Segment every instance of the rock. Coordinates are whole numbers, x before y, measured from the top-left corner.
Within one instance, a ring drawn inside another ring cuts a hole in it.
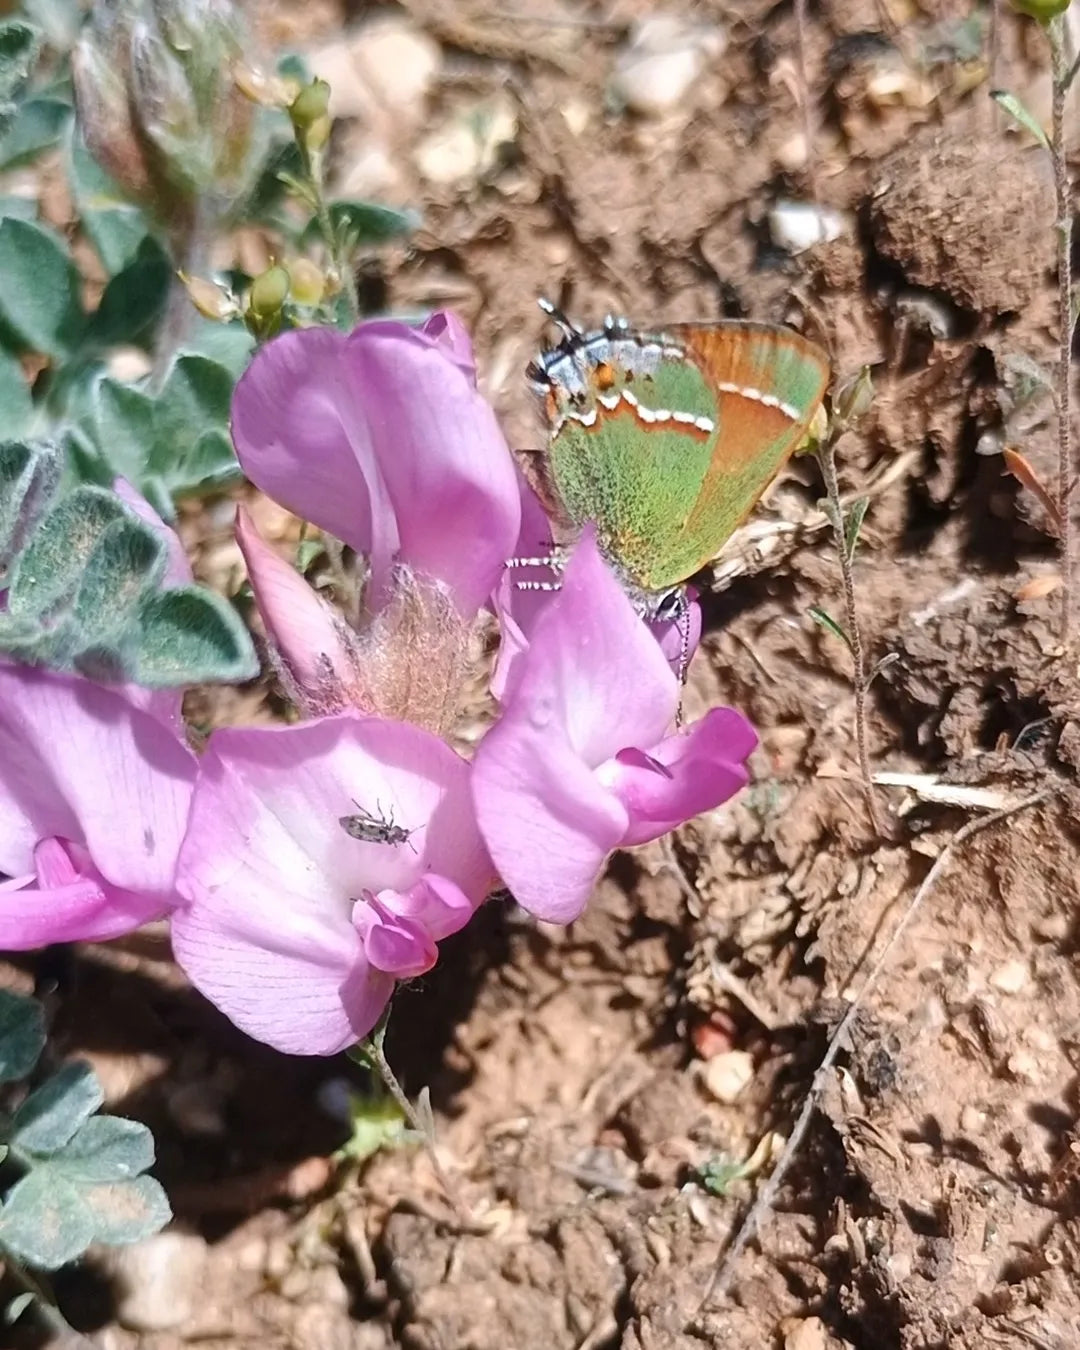
[[[636,25],[628,45],[617,57],[608,92],[616,102],[639,114],[653,116],[664,114],[680,104],[694,82],[709,63],[721,55],[726,46],[726,35],[720,28],[691,23],[672,15],[655,15]]]
[[[1029,975],[1027,963],[1019,959],[1012,959],[1004,963],[990,974],[988,982],[992,987],[1004,994],[1011,995],[1019,993],[1028,983]]]
[[[173,1230],[157,1234],[129,1246],[116,1248],[109,1253],[109,1265],[115,1285],[117,1319],[125,1328],[140,1332],[164,1331],[180,1327],[192,1317],[203,1297],[204,1278],[207,1262],[207,1244],[200,1236]]]
[[[421,175],[430,183],[443,186],[475,182],[496,167],[503,147],[515,140],[518,128],[515,108],[507,94],[498,95],[463,110],[425,137],[415,150],[414,160]]]
[[[701,1074],[702,1082],[707,1091],[718,1101],[724,1104],[733,1104],[754,1076],[754,1063],[752,1055],[744,1051],[733,1050],[715,1056],[705,1064]]]
[[[330,114],[333,118],[361,117],[369,121],[391,116],[417,122],[422,116],[424,101],[441,65],[441,50],[436,42],[402,17],[387,15],[373,20],[306,54],[311,74],[327,80],[331,87]]]
[[[785,200],[776,203],[768,215],[769,232],[774,244],[792,254],[798,254],[817,244],[832,242],[848,231],[848,219],[843,213],[813,204]]]

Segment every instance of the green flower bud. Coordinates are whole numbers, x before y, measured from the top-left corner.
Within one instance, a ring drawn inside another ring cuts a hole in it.
[[[1051,19],[1062,14],[1069,6],[1071,0],[1011,0],[1012,7],[1019,12],[1034,18],[1046,24]]]
[[[296,303],[308,307],[315,307],[322,301],[327,288],[326,278],[322,270],[313,262],[306,258],[298,258],[289,263],[290,292]]]
[[[248,328],[257,339],[264,340],[272,336],[280,330],[283,318],[283,307],[289,295],[290,285],[289,273],[281,265],[273,264],[254,279],[249,290],[244,318]]]
[[[298,140],[310,154],[323,148],[329,139],[331,124],[329,113],[330,86],[325,80],[316,79],[302,89],[289,107],[289,112]]]

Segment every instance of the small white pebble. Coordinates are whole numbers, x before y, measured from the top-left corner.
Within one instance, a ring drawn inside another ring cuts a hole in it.
[[[1029,978],[1027,963],[1019,959],[1013,959],[1006,962],[990,974],[988,982],[991,986],[1002,993],[1009,995],[1017,994],[1027,985]]]
[[[702,1072],[702,1081],[707,1091],[717,1100],[725,1104],[733,1104],[754,1077],[754,1063],[752,1055],[743,1051],[732,1050],[716,1055],[706,1063]]]
[[[655,15],[638,24],[628,44],[617,58],[610,85],[610,94],[617,101],[638,114],[657,116],[676,108],[709,62],[720,55],[726,45],[726,36],[721,29],[689,23],[672,15]]]
[[[1021,1049],[1010,1055],[1007,1061],[1007,1067],[1010,1074],[1017,1080],[1034,1084],[1038,1082],[1042,1076],[1037,1058],[1029,1051]]]
[[[776,203],[768,217],[770,235],[774,244],[792,254],[798,254],[815,245],[840,238],[848,228],[847,216],[829,208],[816,206],[812,204],[785,200]]]
[[[959,1120],[960,1127],[964,1134],[971,1136],[980,1134],[986,1122],[986,1113],[970,1105],[966,1105],[961,1112]]]

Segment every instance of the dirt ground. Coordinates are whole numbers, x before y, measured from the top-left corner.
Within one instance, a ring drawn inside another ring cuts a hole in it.
[[[664,14],[700,27],[701,72],[665,114],[621,112],[610,85],[646,3],[411,0],[389,16],[426,38],[434,60],[429,84],[388,110],[344,99],[334,169],[345,188],[423,210],[420,232],[362,267],[362,291],[374,308],[455,307],[475,333],[482,380],[516,446],[541,435],[522,374],[544,331],[535,297],[546,294],[586,322],[615,309],[642,323],[730,315],[791,322],[829,346],[840,375],[873,366],[874,407],[838,448],[843,490],[872,498],[856,567],[864,634],[875,658],[895,654],[872,689],[871,751],[875,769],[910,777],[879,792],[894,837],[873,837],[857,782],[847,653],[807,612],[841,612],[839,575],[812,466],[796,462],[720,561],[685,699],[690,718],[715,700],[742,708],[762,734],[750,790],[668,841],[616,858],[582,921],[561,931],[494,903],[397,1002],[387,1048],[411,1093],[430,1086],[443,1158],[474,1221],[454,1223],[422,1151],[387,1149],[358,1170],[331,1165],[344,1128],[325,1107],[327,1082],[358,1076],[338,1062],[288,1060],[244,1040],[184,985],[159,934],[20,966],[55,994],[57,1053],[89,1055],[106,1082],[111,1107],[149,1120],[192,1269],[180,1324],[132,1331],[118,1311],[124,1268],[95,1260],[56,1281],[70,1318],[102,1348],[301,1347],[305,1350],[842,1350],[1071,1350],[1080,1345],[1080,925],[1077,921],[1079,710],[1075,663],[1058,648],[1055,546],[1038,503],[1002,472],[1006,439],[1051,480],[1054,416],[1026,373],[1054,357],[1053,184],[1039,151],[995,110],[987,90],[1004,85],[1045,116],[1050,97],[1039,33],[1003,14],[992,78],[968,0],[818,0],[805,32],[815,154],[807,163],[791,3],[665,1]],[[961,826],[1045,788],[1049,795],[960,843],[859,1010],[847,1050],[825,1075],[797,1158],[723,1293],[705,1301],[711,1278],[809,1093],[832,1031],[940,851]],[[301,42],[337,63],[368,16],[323,5],[265,19],[267,42]],[[814,197],[840,213],[841,237],[793,255],[772,242],[770,210]],[[194,558],[205,576],[240,578],[221,504],[186,518]],[[211,705],[218,720],[274,716],[262,684]],[[261,520],[292,528],[268,503]]]

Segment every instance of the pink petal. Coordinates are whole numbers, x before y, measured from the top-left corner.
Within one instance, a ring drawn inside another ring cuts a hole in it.
[[[392,900],[384,893],[380,898],[391,904],[396,913],[416,921],[438,941],[465,927],[476,906],[454,882],[436,873],[426,873],[421,880],[406,893],[393,896]]]
[[[533,716],[549,718],[566,735],[573,750],[589,767],[598,767],[627,745],[650,746],[661,739],[674,719],[679,697],[678,683],[657,644],[599,553],[591,526],[583,534],[565,570],[562,585],[536,621],[528,654],[512,688],[508,707],[519,711],[534,708]]]
[[[669,664],[678,679],[685,678],[684,664],[688,665],[700,641],[702,626],[702,616],[701,607],[697,600],[697,592],[689,587],[688,610],[680,619],[649,623],[649,627]]]
[[[608,854],[627,830],[628,816],[616,797],[607,792],[566,741],[554,707],[542,708],[532,701],[527,708],[515,703],[485,735],[474,759],[473,790],[480,826],[498,872],[520,905],[538,918],[558,923],[570,923],[583,911]]]
[[[371,1032],[393,991],[394,977],[371,968],[364,957],[358,934],[348,959],[340,950],[320,961],[315,953],[282,936],[275,944],[272,929],[260,934],[226,927],[219,913],[196,904],[177,914],[171,926],[175,956],[194,983],[235,1025],[254,1038],[292,1055],[333,1055],[349,1047]],[[256,905],[261,897],[273,901],[274,891],[245,890],[244,902]],[[237,883],[247,888],[249,884],[246,874]]]
[[[396,511],[402,562],[450,587],[460,613],[472,616],[492,593],[518,534],[520,506],[514,464],[491,407],[476,390],[474,378],[461,359],[462,333],[445,318],[446,332],[451,333],[449,356],[434,317],[423,332],[389,320],[363,324],[348,338],[347,367],[367,423],[374,451]]]
[[[82,941],[94,942],[110,940],[128,933],[161,916],[164,907],[147,896],[121,890],[91,877],[80,877],[64,885],[43,889],[31,885],[16,889],[0,883],[0,951],[32,950],[55,943]]]
[[[286,333],[261,347],[237,385],[232,404],[232,431],[238,457],[247,477],[266,494],[302,518],[316,524],[370,558],[372,592],[381,596],[388,585],[391,565],[399,544],[396,517],[373,447],[371,433],[346,356],[347,337],[335,329],[313,328]]]
[[[244,557],[255,598],[269,638],[299,686],[314,696],[323,696],[336,684],[341,693],[339,707],[348,701],[346,692],[353,676],[352,659],[342,621],[333,607],[320,597],[297,570],[261,539],[247,510],[238,507],[234,534]]]
[[[420,332],[443,350],[473,385],[476,381],[476,371],[471,339],[465,326],[452,311],[436,311],[421,325]]]
[[[358,902],[354,915],[354,923],[363,943],[366,956],[372,967],[400,979],[413,978],[431,969],[437,960],[437,948],[434,940],[421,923],[397,913],[378,897],[369,896]]]
[[[184,832],[196,769],[196,758],[170,727],[128,701],[121,691],[100,686],[79,677],[0,663],[0,871],[12,875],[29,871],[35,844],[52,835],[84,845],[103,879],[121,890],[147,893],[159,909],[171,900],[177,853]]]
[[[492,695],[502,703],[511,696],[511,686],[521,668],[518,659],[527,648],[538,617],[552,600],[555,591],[523,588],[520,583],[541,583],[546,586],[559,583],[559,574],[548,565],[528,567],[508,567],[503,571],[493,596],[500,634],[499,650],[491,682]],[[519,472],[518,477],[521,517],[519,533],[511,557],[517,560],[534,557],[547,557],[553,553],[552,526],[534,490]]]
[[[756,735],[744,717],[733,708],[715,707],[692,726],[652,747],[647,753],[636,749],[622,750],[601,773],[602,780],[613,789],[628,812],[629,826],[621,842],[625,847],[658,838],[689,819],[724,802],[746,785],[748,777],[744,762],[758,743]]]
[[[332,1054],[368,1033],[389,996],[393,978],[371,966],[352,918],[356,901],[366,893],[407,892],[430,869],[451,878],[476,907],[490,886],[492,867],[477,830],[468,788],[470,766],[437,737],[417,727],[344,713],[292,726],[215,732],[205,753],[178,872],[178,888],[188,903],[173,917],[175,955],[196,986],[251,1035],[292,1053]],[[394,844],[351,839],[339,819],[359,809],[376,818],[381,814],[413,831],[407,843]]]

